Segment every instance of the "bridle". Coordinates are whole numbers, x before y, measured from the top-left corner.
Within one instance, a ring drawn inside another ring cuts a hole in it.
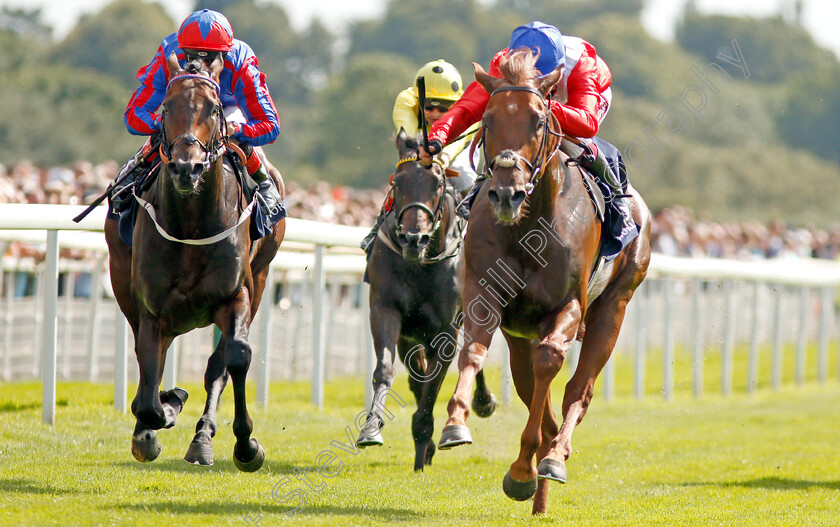
[[[434,222],[428,236],[432,236],[441,228],[447,194],[451,194],[444,179],[441,183],[439,196],[434,209],[421,202],[411,202],[402,207],[395,216],[393,233],[397,236],[402,232],[402,218],[407,211],[413,208],[418,208],[430,216]],[[463,237],[461,233],[456,235],[451,240],[448,235],[443,251],[434,256],[423,256],[421,264],[433,264],[454,257],[458,255]],[[391,250],[399,254],[401,252],[396,246],[389,236],[385,235],[382,239]],[[397,168],[406,163],[419,161],[417,156],[411,156],[400,160],[397,164]],[[452,224],[459,227],[463,230],[463,226],[456,217]],[[395,181],[389,192],[392,200],[395,192]],[[457,201],[453,193],[453,202]]]
[[[402,219],[405,213],[413,208],[417,208],[426,213],[432,219],[433,225],[429,235],[434,234],[441,225],[443,214],[443,209],[446,193],[446,185],[444,179],[439,186],[440,192],[435,209],[433,210],[424,203],[419,201],[411,202],[402,207],[397,214],[395,220],[395,228],[396,234],[402,233]],[[397,168],[406,163],[411,162],[418,162],[418,156],[413,156],[402,159],[396,164]],[[395,184],[392,188],[392,194],[395,188]]]
[[[490,95],[491,98],[500,92],[513,91],[524,91],[537,95],[545,108],[545,112],[539,120],[542,125],[543,133],[539,148],[534,158],[530,161],[518,153],[510,149],[503,150],[486,164],[486,174],[488,178],[492,177],[493,171],[496,167],[507,168],[514,168],[524,172],[520,165],[520,161],[531,172],[531,176],[525,187],[527,194],[531,194],[542,175],[544,165],[548,164],[558,153],[561,141],[564,136],[563,132],[557,132],[552,129],[552,124],[556,124],[557,119],[551,112],[550,104],[545,96],[541,92],[534,88],[526,86],[508,86],[495,89]],[[550,151],[548,146],[549,136],[553,136],[558,139]],[[482,121],[482,138],[486,137],[487,124]],[[482,148],[484,152],[485,159],[487,159],[486,140],[483,140]]]
[[[197,143],[206,156],[202,164],[205,171],[209,170],[211,165],[225,152],[227,141],[226,134],[227,130],[225,118],[221,103],[217,101],[211,115],[217,116],[219,124],[216,128],[210,142],[206,145],[191,133],[182,134],[170,142],[166,131],[165,120],[169,109],[164,104],[161,113],[161,140],[160,151],[161,159],[167,164],[171,163],[172,149],[180,143],[190,146]],[[192,78],[209,83],[215,90],[217,97],[220,93],[220,86],[216,81],[204,75],[191,73],[173,76],[167,84],[167,93],[174,82]]]

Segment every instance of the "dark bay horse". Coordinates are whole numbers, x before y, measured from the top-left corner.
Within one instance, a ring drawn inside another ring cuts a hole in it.
[[[402,131],[395,140],[400,156],[392,186],[393,209],[383,223],[368,263],[370,283],[370,321],[377,361],[373,377],[374,396],[367,420],[356,443],[358,447],[383,445],[380,429],[384,424],[383,409],[394,378],[393,364],[396,352],[409,371],[409,385],[418,406],[412,420],[412,431],[416,452],[414,470],[420,470],[431,462],[436,449],[431,438],[434,430],[433,408],[441,385],[456,350],[457,334],[461,324],[460,291],[462,226],[455,213],[456,198],[445,182],[445,176],[436,164],[433,169],[424,168],[417,155],[417,144]],[[496,400],[486,387],[482,372],[478,372],[473,408],[481,417],[488,417],[495,410]]]
[[[228,141],[219,93],[218,76],[223,64],[220,58],[203,69],[191,63],[184,72],[170,56],[170,78],[162,108],[162,165],[159,175],[139,201],[147,210],[138,210],[131,248],[121,240],[116,219],[106,219],[105,232],[109,248],[111,279],[116,298],[133,331],[141,379],[131,409],[137,419],[132,441],[132,453],[139,461],[153,461],[162,450],[154,430],[173,427],[188,394],[179,388],[158,393],[167,350],[176,336],[214,323],[221,331],[221,338],[209,359],[205,375],[206,405],[185,458],[190,463],[205,465],[213,464],[212,438],[216,430],[216,409],[229,374],[233,382],[235,411],[233,430],[235,435],[234,462],[241,471],[258,471],[265,457],[264,450],[251,435],[253,426],[246,407],[245,381],[252,353],[248,340],[249,328],[260,302],[270,264],[285,234],[285,221],[280,221],[269,235],[254,241],[250,236],[250,210],[228,157],[222,154]]]
[[[476,79],[491,96],[482,120],[486,156],[490,177],[473,205],[465,243],[464,304],[466,345],[458,357],[459,379],[448,406],[449,418],[442,434],[450,444],[465,443],[469,435],[465,422],[469,414],[467,400],[475,375],[482,368],[493,333],[499,327],[509,347],[511,370],[517,394],[530,410],[521,439],[519,455],[504,478],[503,489],[512,499],[525,500],[535,495],[533,513],[545,513],[547,505],[548,480],[566,482],[565,462],[572,452],[571,438],[574,428],[582,420],[592,398],[594,382],[613,351],[628,301],[647,273],[650,255],[650,214],[640,195],[630,187],[628,201],[640,234],[615,259],[598,296],[587,291],[599,253],[602,228],[578,167],[566,165],[567,156],[558,149],[563,134],[545,96],[561,78],[562,67],[540,79],[534,66],[535,58],[528,50],[511,53],[502,64],[503,79],[492,78],[476,63]],[[575,338],[583,341],[578,366],[565,389],[562,407],[562,424],[558,424],[551,403],[550,386]]]

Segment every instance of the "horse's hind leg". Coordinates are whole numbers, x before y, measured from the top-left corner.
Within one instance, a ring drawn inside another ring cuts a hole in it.
[[[184,459],[190,463],[200,465],[212,465],[214,461],[212,441],[217,429],[216,414],[221,395],[227,382],[228,375],[225,366],[225,351],[224,340],[222,337],[208,360],[204,381],[204,386],[207,394],[204,411],[196,426],[196,434],[189,447]]]
[[[255,438],[251,438],[253,424],[247,410],[245,383],[252,355],[252,351],[247,339],[251,321],[250,312],[250,301],[247,289],[242,286],[238,295],[222,310],[216,315],[216,324],[223,334],[225,363],[233,384],[235,413],[233,424],[233,431],[236,438],[234,449],[234,465],[243,472],[252,472],[258,470],[264,462],[265,454],[263,449]]]

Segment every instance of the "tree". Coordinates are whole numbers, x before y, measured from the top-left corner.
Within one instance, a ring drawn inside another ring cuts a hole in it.
[[[358,187],[381,187],[392,172],[397,158],[392,138],[394,133],[391,115],[395,98],[399,91],[412,84],[416,66],[395,55],[378,53],[359,55],[351,59],[344,71],[332,80],[324,91],[319,94],[317,101],[316,133],[309,156],[321,179]]]
[[[808,74],[834,66],[838,62],[831,52],[818,46],[803,27],[787,23],[782,17],[756,18],[734,17],[717,15],[705,16],[694,13],[686,13],[682,23],[678,25],[676,33],[677,43],[690,52],[699,54],[709,61],[716,61],[721,52],[733,56],[732,41],[736,41],[750,73],[750,80],[769,83],[780,83],[801,73]]]
[[[116,0],[95,14],[83,16],[64,41],[55,50],[55,60],[77,67],[87,68],[112,75],[121,80],[125,86],[134,88],[137,82],[135,77],[138,68],[149,63],[153,57],[163,38],[177,29],[175,24],[158,3],[148,3],[142,0]]]
[[[782,111],[778,113],[776,118],[784,137],[790,144],[804,148],[840,164],[840,150],[836,147],[840,136],[840,93],[837,89],[837,80],[840,76],[840,64],[833,67],[803,74],[792,80],[786,99],[781,106]]]
[[[351,44],[348,56],[353,57],[361,54],[385,51],[407,57],[416,64],[423,64],[432,60],[443,59],[453,64],[461,71],[472,71],[471,62],[480,59],[477,39],[471,23],[476,19],[477,7],[474,0],[430,0],[420,3],[413,0],[394,0],[389,4],[382,22],[373,20],[354,24],[350,31]]]

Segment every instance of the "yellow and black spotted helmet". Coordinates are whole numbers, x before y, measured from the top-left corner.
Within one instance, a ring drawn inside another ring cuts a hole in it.
[[[443,101],[454,102],[458,100],[463,93],[463,88],[461,76],[457,69],[451,64],[441,59],[435,61],[429,62],[419,69],[415,78],[415,90],[417,86],[416,80],[423,76],[425,80],[425,96],[427,101]]]

